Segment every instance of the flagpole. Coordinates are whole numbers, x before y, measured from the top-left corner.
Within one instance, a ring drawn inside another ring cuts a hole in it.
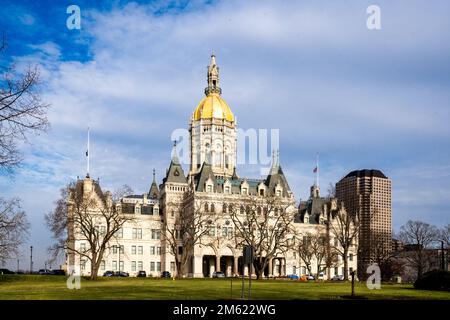
[[[86,152],[87,160],[87,177],[89,178],[90,165],[89,161],[90,153],[89,155],[90,151],[89,153],[90,145],[90,129],[88,126],[87,141],[87,154]]]
[[[319,187],[319,153],[317,153],[316,156],[316,169],[317,167],[316,174],[316,186]]]

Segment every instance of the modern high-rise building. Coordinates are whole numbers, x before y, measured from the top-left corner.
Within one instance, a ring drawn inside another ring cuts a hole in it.
[[[392,232],[391,184],[391,180],[387,177],[379,170],[356,170],[349,173],[336,184],[336,196],[340,202],[343,202],[348,213],[358,217],[360,221],[359,247],[358,258],[358,265],[363,269],[367,263],[375,262],[378,256],[391,250]],[[361,272],[365,272],[365,270],[358,270]]]

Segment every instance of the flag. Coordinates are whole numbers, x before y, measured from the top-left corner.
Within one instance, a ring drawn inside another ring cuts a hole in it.
[[[88,157],[88,151],[86,151],[86,157]]]
[[[313,170],[314,173],[317,173],[318,169],[318,166],[316,166]]]

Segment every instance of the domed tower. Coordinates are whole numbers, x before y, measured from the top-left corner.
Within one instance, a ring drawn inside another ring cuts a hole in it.
[[[199,103],[192,116],[190,122],[191,152],[191,159],[190,176],[194,175],[200,171],[202,165],[205,161],[211,164],[213,174],[218,178],[232,177],[236,162],[236,122],[234,116],[226,102],[222,99],[221,95],[222,91],[219,85],[219,69],[216,63],[215,56],[212,54],[210,64],[207,69],[207,79],[208,85],[205,89],[205,93],[206,97]]]

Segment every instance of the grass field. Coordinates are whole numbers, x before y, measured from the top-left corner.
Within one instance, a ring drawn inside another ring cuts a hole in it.
[[[158,299],[162,300],[171,299],[240,299],[241,280],[233,279],[233,293],[231,296],[231,279],[188,279],[182,280],[139,278],[101,278],[95,281],[81,279],[81,290],[68,290],[66,284],[66,276],[2,275],[0,279],[0,299],[88,299],[92,300],[103,299]],[[346,299],[342,297],[350,294],[351,286],[349,282],[310,282],[306,283],[289,280],[263,280],[259,281],[252,281],[252,299]],[[361,283],[356,285],[356,294],[367,299],[450,299],[450,292],[444,292],[416,290],[410,284],[382,284],[381,290],[368,290],[365,284]]]

